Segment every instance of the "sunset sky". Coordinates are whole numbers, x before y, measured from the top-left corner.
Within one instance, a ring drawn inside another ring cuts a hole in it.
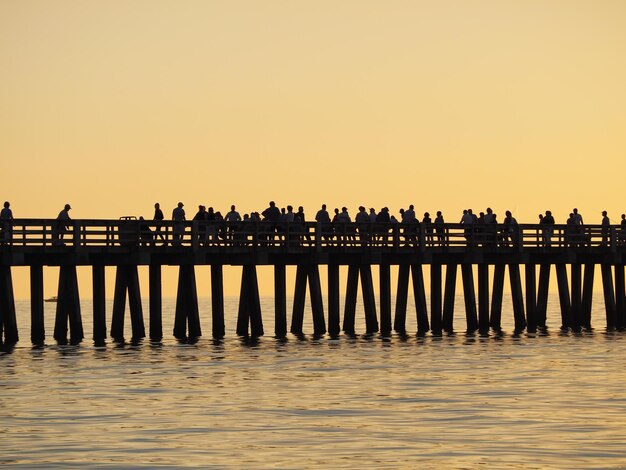
[[[491,205],[502,220],[505,210],[512,209],[519,222],[536,222],[538,213],[550,208],[561,223],[573,206],[579,208],[587,223],[598,223],[605,208],[615,224],[626,207],[623,196],[626,177],[626,2],[621,0],[431,1],[295,1],[149,0],[65,1],[0,0],[0,199],[11,201],[15,218],[55,217],[66,202],[72,203],[72,218],[117,218],[123,215],[151,216],[154,202],[160,201],[167,215],[180,199],[192,217],[199,203],[223,210],[235,202],[241,213],[264,209],[271,198],[280,206],[303,205],[310,218],[323,202],[331,207],[347,205],[353,216],[358,205],[398,209],[414,203],[418,212],[442,210],[447,221],[457,222],[464,207],[480,211]]]

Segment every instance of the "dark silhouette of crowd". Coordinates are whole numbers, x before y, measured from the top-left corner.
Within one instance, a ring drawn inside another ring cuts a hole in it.
[[[476,215],[471,208],[463,210],[459,223],[463,227],[462,235],[454,226],[446,225],[442,211],[436,211],[434,221],[428,211],[419,219],[413,204],[399,210],[397,219],[386,206],[378,209],[360,206],[353,220],[347,207],[334,208],[332,217],[324,203],[311,221],[307,219],[302,205],[295,211],[292,205],[279,208],[273,200],[263,211],[240,214],[233,203],[225,215],[211,207],[200,205],[192,219],[188,222],[182,201],[172,210],[171,222],[167,222],[159,203],[154,203],[154,214],[150,222],[142,217],[137,220],[140,245],[165,245],[179,246],[191,236],[196,237],[192,242],[202,246],[244,246],[252,243],[264,246],[272,245],[311,246],[315,243],[346,246],[386,246],[390,244],[410,246],[446,246],[459,243],[459,236],[468,246],[499,247],[515,247],[523,241],[520,237],[528,237],[528,232],[523,233],[511,210],[507,210],[501,223],[491,207]],[[582,216],[575,207],[565,221],[565,229],[558,232],[558,244],[576,247],[588,246],[593,232],[585,230]],[[600,231],[594,234],[601,237],[601,246],[607,246],[613,238],[618,245],[626,246],[626,215],[622,214],[619,226],[611,224],[607,211],[602,211]],[[539,226],[536,230],[536,244],[550,249],[555,241],[555,217],[548,209],[544,214],[539,214]],[[71,206],[66,203],[52,227],[52,245],[61,245],[71,226],[69,213]],[[12,243],[14,219],[10,203],[6,201],[0,213],[0,244],[5,245]],[[195,230],[187,230],[190,224]]]

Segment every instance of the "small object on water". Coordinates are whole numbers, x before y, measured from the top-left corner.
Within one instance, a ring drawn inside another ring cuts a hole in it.
[[[44,300],[44,302],[58,302],[58,300],[57,296],[54,296]]]

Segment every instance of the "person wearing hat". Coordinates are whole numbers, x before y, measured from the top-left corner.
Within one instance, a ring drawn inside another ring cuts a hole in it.
[[[56,231],[53,231],[53,244],[58,245],[63,245],[63,238],[69,227],[69,223],[68,223],[71,219],[69,215],[69,210],[71,210],[70,204],[65,204],[64,209],[58,214],[57,219]]]
[[[175,208],[172,213],[172,220],[174,221],[173,236],[173,245],[180,245],[181,241],[184,231],[185,212],[183,208],[184,204],[180,201]]]

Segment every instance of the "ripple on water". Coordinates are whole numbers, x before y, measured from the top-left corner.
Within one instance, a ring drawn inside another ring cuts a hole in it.
[[[202,338],[192,346],[167,339],[160,343],[114,344],[94,348],[87,340],[79,347],[50,345],[34,349],[22,342],[11,353],[0,353],[0,415],[2,419],[0,464],[18,467],[81,468],[224,467],[306,468],[315,466],[341,468],[478,468],[601,468],[626,466],[623,439],[626,429],[626,373],[623,366],[625,333],[596,330],[579,335],[560,334],[554,326],[543,335],[466,336],[462,334],[433,337],[364,336],[280,341],[267,337],[255,342],[240,341],[231,331],[223,342]],[[28,330],[28,303],[18,303],[20,328]],[[165,301],[164,331],[169,331],[174,303]],[[208,301],[201,300],[201,311],[209,311]],[[234,325],[235,306],[226,324]],[[548,318],[560,318],[553,306]],[[265,310],[272,311],[272,303],[266,299]],[[311,330],[309,311],[305,328]],[[47,321],[55,317],[47,310]],[[86,317],[85,332],[91,329]]]

